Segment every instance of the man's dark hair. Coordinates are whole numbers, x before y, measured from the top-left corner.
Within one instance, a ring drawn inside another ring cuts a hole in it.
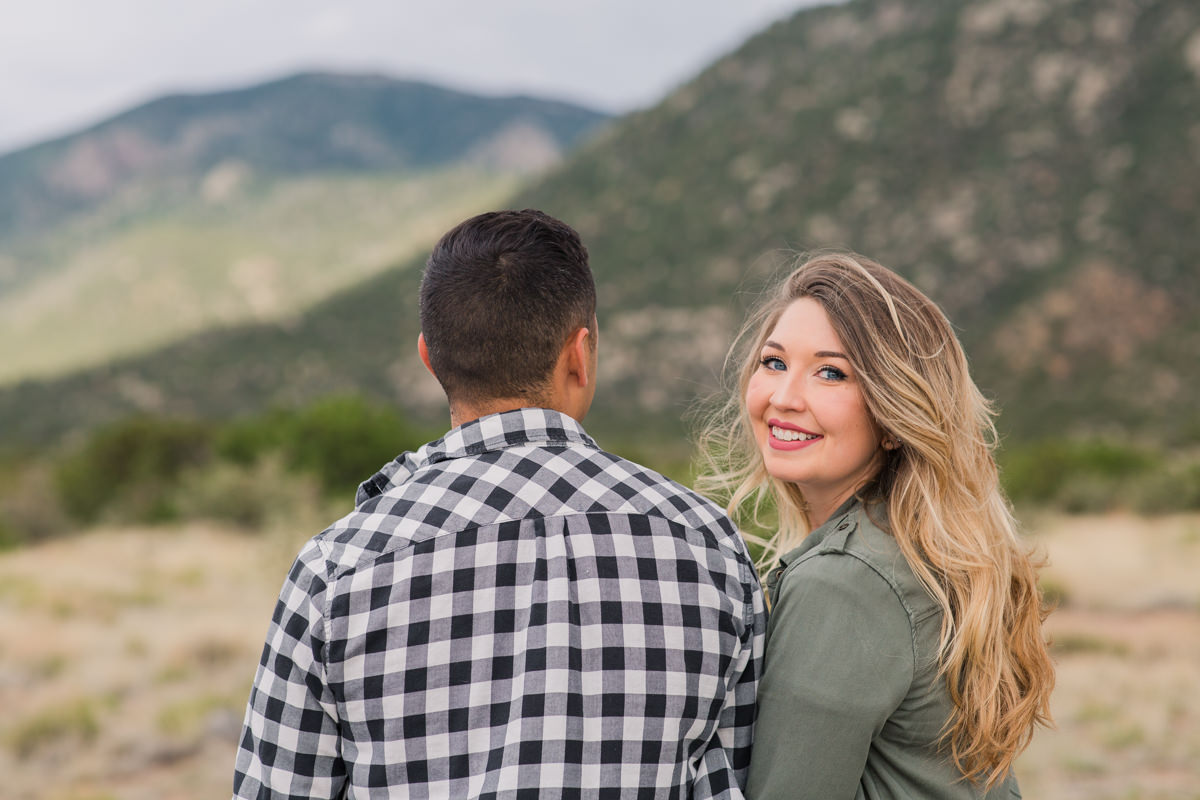
[[[596,292],[586,250],[577,232],[566,224],[537,210],[487,212],[462,222],[437,242],[427,263],[420,288],[420,323],[433,370],[450,400],[476,402],[499,398],[526,397],[536,401],[547,387],[556,360],[572,332],[585,326],[595,333]]]

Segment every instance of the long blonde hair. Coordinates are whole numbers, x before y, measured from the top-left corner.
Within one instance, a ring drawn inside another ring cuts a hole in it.
[[[1015,521],[1000,487],[993,453],[996,441],[994,412],[969,375],[966,357],[947,319],[933,302],[902,278],[871,260],[846,253],[814,256],[795,269],[749,319],[730,352],[727,367],[737,368],[736,387],[702,433],[701,450],[709,463],[697,486],[727,499],[730,515],[756,521],[765,505],[775,507],[777,533],[762,540],[765,562],[774,562],[810,532],[803,495],[798,487],[767,475],[745,406],[746,388],[759,363],[758,354],[783,311],[798,298],[813,298],[823,306],[857,375],[868,410],[882,430],[901,444],[883,452],[884,463],[874,482],[861,491],[887,505],[887,527],[916,575],[943,610],[939,663],[955,707],[945,733],[954,761],[967,779],[990,786],[1008,773],[1016,756],[1028,745],[1037,724],[1050,724],[1049,699],[1055,676],[1041,629],[1045,614],[1034,563],[1018,536]]]

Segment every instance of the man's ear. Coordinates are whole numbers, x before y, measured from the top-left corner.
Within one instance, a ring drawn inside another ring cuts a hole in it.
[[[429,358],[428,350],[422,333],[418,334],[417,347],[420,358],[422,362],[430,373],[432,375],[436,378],[436,374],[431,365]]]
[[[580,328],[573,334],[568,344],[568,363],[570,375],[575,376],[579,387],[585,387],[596,378],[590,371],[592,346],[589,340],[590,332],[588,328]]]

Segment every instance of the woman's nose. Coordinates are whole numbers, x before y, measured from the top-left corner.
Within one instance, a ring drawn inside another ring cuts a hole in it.
[[[805,407],[803,380],[791,373],[787,373],[776,385],[775,390],[770,397],[772,405],[778,408],[790,410],[799,410]]]

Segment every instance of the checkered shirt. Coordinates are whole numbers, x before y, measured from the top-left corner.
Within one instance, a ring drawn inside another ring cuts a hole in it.
[[[234,795],[240,798],[540,798],[741,798],[749,763],[765,629],[765,609],[754,567],[735,528],[716,506],[656,473],[600,450],[575,421],[554,411],[525,409],[480,418],[393,462],[359,488],[357,508],[306,544],[284,582],[251,693],[236,764]]]

